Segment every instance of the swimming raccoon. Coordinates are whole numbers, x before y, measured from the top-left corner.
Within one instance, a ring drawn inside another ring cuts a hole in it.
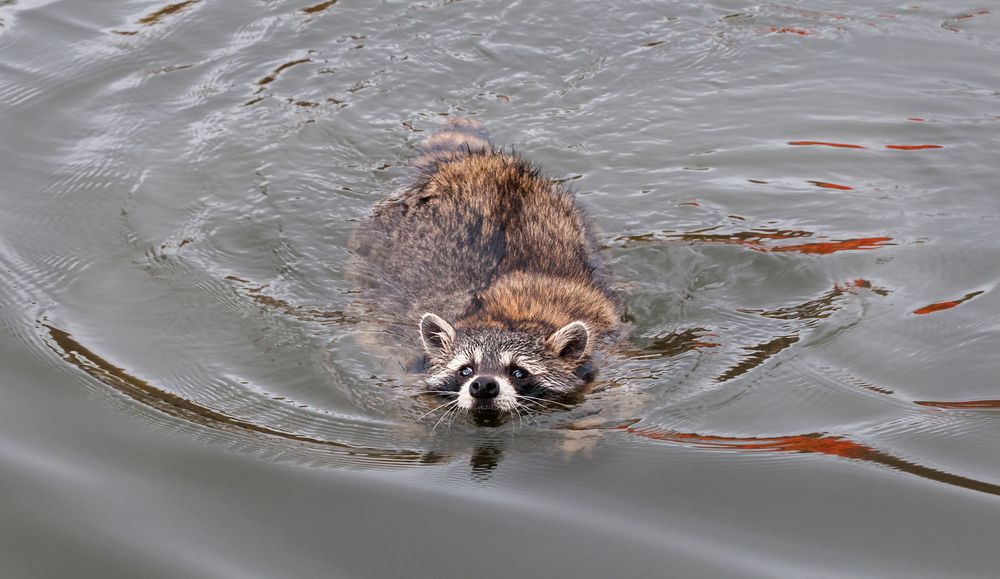
[[[457,118],[444,130],[429,136],[420,145],[420,154],[413,162],[418,178],[401,193],[377,205],[370,219],[359,230],[355,250],[367,263],[374,285],[382,290],[385,310],[407,318],[424,349],[425,390],[450,401],[452,406],[479,414],[503,414],[577,400],[595,374],[592,359],[596,346],[616,329],[621,317],[620,302],[608,287],[606,270],[595,257],[595,241],[571,194],[515,153],[496,148],[478,122]]]

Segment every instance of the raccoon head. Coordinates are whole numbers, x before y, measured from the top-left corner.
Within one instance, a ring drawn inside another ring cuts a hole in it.
[[[454,407],[476,413],[517,413],[523,408],[526,413],[546,409],[550,404],[564,407],[577,400],[586,384],[592,380],[593,372],[589,363],[593,339],[590,329],[583,321],[574,321],[549,334],[493,328],[471,328],[459,330],[437,315],[426,313],[420,321],[420,335],[430,367],[430,375],[426,381],[426,391],[454,400]]]

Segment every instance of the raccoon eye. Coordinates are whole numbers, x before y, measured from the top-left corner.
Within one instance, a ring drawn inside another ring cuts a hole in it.
[[[463,366],[459,371],[459,375],[463,377],[467,377],[472,375],[473,371],[472,367],[468,366]]]
[[[524,379],[528,377],[528,372],[520,368],[516,368],[510,373],[514,378],[519,380]]]

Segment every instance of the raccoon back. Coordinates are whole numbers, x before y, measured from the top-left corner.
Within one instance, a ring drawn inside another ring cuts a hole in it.
[[[452,320],[475,308],[477,298],[498,278],[512,272],[538,273],[553,278],[569,278],[590,286],[612,300],[594,255],[595,245],[586,220],[569,193],[554,182],[543,177],[539,170],[512,152],[495,148],[480,125],[461,120],[423,142],[420,154],[414,162],[418,177],[411,187],[378,205],[371,219],[361,229],[358,251],[367,261],[384,293],[400,314],[408,317],[432,310]]]

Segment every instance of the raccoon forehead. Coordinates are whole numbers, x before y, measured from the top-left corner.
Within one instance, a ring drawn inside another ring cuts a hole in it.
[[[459,350],[447,365],[450,369],[457,370],[466,365],[480,366],[484,358],[484,352],[481,347],[469,346]]]
[[[542,345],[530,337],[504,332],[489,331],[470,335],[458,346],[454,360],[460,359],[466,363],[477,367],[484,366],[509,366],[513,364],[520,365],[531,372],[527,365],[535,366],[536,371],[544,365],[540,362]]]
[[[537,337],[522,333],[493,329],[489,330],[470,332],[464,341],[469,348],[478,348],[486,352],[496,352],[504,350],[516,351],[531,348],[541,343]]]
[[[509,351],[503,351],[499,356],[499,361],[502,366],[517,366],[522,368],[532,374],[536,375],[545,373],[546,369],[544,364],[536,357],[522,353]]]

